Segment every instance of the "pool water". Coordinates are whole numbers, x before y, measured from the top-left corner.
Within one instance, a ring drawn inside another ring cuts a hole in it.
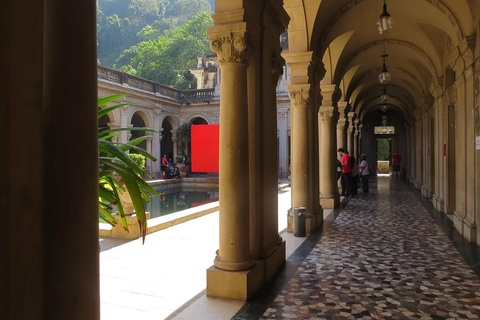
[[[150,202],[145,203],[146,211],[150,213],[152,218],[163,216],[175,212],[201,205],[211,202],[218,201],[219,194],[218,193],[218,189],[184,189],[156,190],[160,195],[160,199],[155,196],[150,196]]]

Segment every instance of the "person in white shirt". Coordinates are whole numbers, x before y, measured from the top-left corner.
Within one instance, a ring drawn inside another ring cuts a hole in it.
[[[368,193],[369,191],[369,185],[368,178],[370,173],[369,170],[369,166],[367,160],[367,158],[365,154],[362,154],[361,157],[361,162],[359,166],[360,173],[360,177],[362,182],[362,185],[363,193]]]

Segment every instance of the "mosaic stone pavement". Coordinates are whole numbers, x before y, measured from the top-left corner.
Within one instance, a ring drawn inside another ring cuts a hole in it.
[[[318,243],[291,279],[260,319],[422,319],[480,319],[480,281],[468,266],[448,238],[433,220],[404,182],[392,181],[388,178],[378,178],[378,189],[367,195],[360,194],[351,200],[335,221],[330,230]]]

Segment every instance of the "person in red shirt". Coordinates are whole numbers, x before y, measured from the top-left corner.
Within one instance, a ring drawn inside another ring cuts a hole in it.
[[[396,152],[395,152],[392,158],[393,174],[393,178],[394,180],[398,172],[398,174],[399,180],[400,178],[400,168],[401,156]]]
[[[343,196],[350,197],[352,196],[351,187],[352,183],[351,178],[351,167],[350,158],[348,154],[343,148],[338,148],[338,152],[341,158],[342,172],[342,191],[341,195]]]

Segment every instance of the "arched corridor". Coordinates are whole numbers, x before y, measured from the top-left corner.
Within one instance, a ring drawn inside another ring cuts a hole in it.
[[[287,262],[287,267],[280,274],[276,282],[250,303],[246,304],[233,319],[259,319],[263,312],[261,319],[474,319],[480,318],[480,285],[479,250],[464,240],[454,230],[452,221],[448,218],[442,219],[440,212],[433,212],[422,204],[420,195],[408,184],[385,177],[380,177],[370,183],[371,194],[360,194],[337,212],[338,217],[321,233],[313,236],[312,244],[305,243]],[[464,259],[472,263],[471,268]],[[465,256],[460,255],[459,249]]]

